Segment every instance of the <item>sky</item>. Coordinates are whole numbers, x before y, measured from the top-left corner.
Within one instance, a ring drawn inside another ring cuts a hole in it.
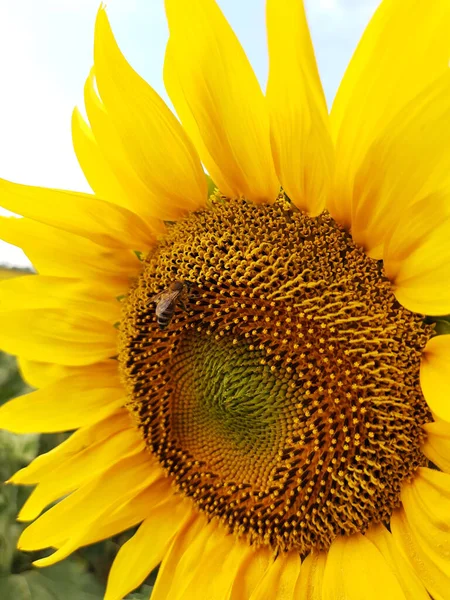
[[[92,65],[94,20],[99,4],[96,0],[0,0],[0,79],[2,86],[0,97],[0,177],[21,183],[90,192],[72,150],[70,125],[72,109],[76,105],[81,106],[84,81]],[[342,76],[367,22],[379,4],[379,0],[305,0],[310,27],[323,84],[330,106]],[[164,99],[170,103],[163,86],[162,69],[168,33],[164,13],[164,0],[110,0],[107,4],[109,16],[117,41],[128,60]],[[217,0],[238,36],[264,89],[266,83],[268,66],[265,30],[264,0]],[[29,262],[20,250],[0,241],[0,264],[26,266]]]

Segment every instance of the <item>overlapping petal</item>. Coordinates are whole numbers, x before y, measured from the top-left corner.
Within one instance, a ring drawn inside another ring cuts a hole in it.
[[[121,250],[105,248],[87,239],[26,218],[0,217],[0,238],[13,245],[21,247],[37,271],[42,275],[96,279],[108,279],[111,290],[115,290],[115,295],[123,293],[128,288],[131,278],[137,276],[142,266],[140,261],[134,253],[127,249]],[[136,250],[143,251],[143,247]]]
[[[216,523],[207,524],[206,518],[199,516],[195,520],[191,520],[186,526],[182,528],[173,543],[162,563],[160,572],[153,592],[155,600],[181,600],[186,598],[186,592],[198,569],[198,565],[202,562],[204,557],[208,557],[209,553],[223,541],[223,534],[218,532]]]
[[[391,568],[374,544],[366,537],[360,534],[356,534],[349,537],[345,536],[337,537],[331,545],[327,557],[323,579],[322,600],[335,600],[342,597],[348,600],[378,600],[382,598],[386,600],[408,600]]]
[[[87,181],[97,197],[101,198],[137,213],[148,225],[151,230],[160,233],[165,232],[165,224],[157,218],[150,216],[150,210],[148,204],[148,193],[143,183],[138,180],[140,189],[142,188],[141,198],[136,198],[135,190],[122,181],[115,166],[116,162],[112,164],[108,161],[108,153],[112,152],[115,159],[120,166],[120,171],[131,170],[125,155],[121,157],[116,148],[111,147],[111,131],[113,124],[109,123],[108,132],[108,146],[102,150],[91,129],[82,116],[79,110],[75,108],[72,117],[72,138],[74,150]]]
[[[364,247],[371,256],[380,258],[387,233],[399,222],[408,222],[411,217],[404,212],[424,198],[429,212],[443,219],[449,214],[450,174],[450,146],[448,142],[448,125],[450,118],[450,71],[443,74],[408,104],[389,124],[385,132],[376,139],[369,148],[356,175],[353,189],[352,220],[351,226],[353,239]],[[439,193],[446,199],[442,203]]]
[[[249,600],[264,600],[268,598],[275,600],[295,600],[294,590],[299,574],[301,561],[298,552],[293,551],[287,554],[282,554],[273,561],[251,595]]]
[[[40,482],[30,495],[20,511],[18,518],[23,521],[30,521],[38,517],[41,512],[50,504],[62,498],[90,480],[96,477],[120,459],[137,453],[143,450],[143,443],[134,429],[130,427],[85,448],[75,455],[69,456],[64,462],[60,462],[53,470],[47,471],[46,475],[40,478]]]
[[[144,490],[161,476],[161,470],[148,458],[148,453],[144,451],[119,460],[100,475],[88,481],[81,487],[50,509],[25,529],[19,540],[19,547],[25,550],[39,549],[52,546],[58,548],[55,553],[37,562],[37,566],[44,566],[61,560],[86,542],[95,530],[95,523],[105,512],[109,513]]]
[[[0,348],[12,354],[22,356],[29,359],[68,365],[87,365],[113,357],[117,354],[117,332],[112,324],[84,315],[71,313],[60,309],[37,309],[33,310],[19,310],[0,313]]]
[[[294,594],[295,600],[322,600],[323,579],[325,570],[326,558],[326,553],[312,551],[305,559],[302,563]]]
[[[167,600],[172,597],[176,600],[193,600],[200,596],[214,600],[225,600],[228,596],[236,572],[241,562],[249,552],[248,544],[237,541],[234,536],[227,535],[225,530],[220,527],[211,533],[212,537],[208,542],[208,551],[201,555],[195,568],[187,584],[182,584],[183,590],[182,594],[174,590],[173,596],[166,596]],[[214,572],[214,577],[204,577],[208,573]],[[158,595],[157,600],[162,597]]]
[[[270,144],[269,117],[264,98],[257,79],[239,42],[214,0],[193,0],[189,2],[166,0],[165,4],[170,33],[164,73],[166,88],[186,130],[198,149],[201,159],[212,178],[222,192],[231,197],[243,195],[254,202],[273,202],[279,191],[279,183],[275,173]]]
[[[354,180],[370,146],[389,129],[391,119],[417,95],[447,70],[450,51],[448,32],[450,25],[450,6],[446,0],[437,0],[433,4],[433,11],[423,0],[383,0],[368,26],[345,74],[335,99],[331,113],[331,120],[334,138],[337,146],[337,167],[336,188],[329,206],[334,217],[344,225],[351,227],[353,204],[358,202],[358,190],[354,190]],[[419,156],[417,167],[424,156]]]
[[[371,527],[365,534],[380,552],[394,573],[403,590],[406,599],[423,600],[429,600],[429,596],[425,588],[417,574],[402,553],[400,548],[391,534],[382,523]]]
[[[0,188],[1,202],[3,207],[13,212],[36,221],[86,238],[102,246],[109,248],[150,249],[155,243],[156,239],[154,233],[140,217],[124,208],[101,200],[92,195],[82,193],[23,185],[0,179]]]
[[[9,482],[19,484],[35,484],[47,476],[47,474],[70,458],[75,456],[89,446],[93,446],[106,439],[120,432],[130,428],[131,423],[131,419],[127,410],[124,408],[118,410],[113,414],[102,420],[77,430],[73,434],[47,453],[37,456],[30,464],[16,472],[10,479]]]
[[[121,304],[114,296],[109,283],[107,279],[103,280],[98,279],[94,282],[83,279],[52,277],[37,275],[25,275],[18,278],[0,282],[0,312],[21,309],[65,309],[115,323],[120,320]]]
[[[160,473],[160,476],[136,495],[133,494],[130,498],[117,504],[110,509],[106,510],[96,518],[95,525],[90,530],[86,530],[82,541],[83,545],[91,544],[118,534],[143,521],[151,514],[153,508],[171,499],[172,495],[171,482]]]
[[[386,243],[384,251],[384,264],[386,274],[392,282],[394,292],[399,302],[412,311],[425,314],[442,315],[450,313],[450,246],[448,241],[450,237],[450,221],[448,197],[440,194],[435,194],[417,203],[404,212],[401,219],[386,237]]]
[[[328,112],[315,58],[302,0],[267,0],[267,23],[270,64],[266,96],[270,113],[272,150],[277,173],[284,190],[295,205],[313,215],[319,214],[324,208],[330,192],[334,159],[334,152],[329,130]]]
[[[206,518],[202,515],[193,514],[182,526],[173,540],[162,561],[154,588],[152,592],[153,600],[165,600],[172,599],[181,586],[183,590],[186,583],[192,575],[194,569],[201,557],[207,538],[214,533],[216,527],[212,524],[208,525]],[[194,546],[194,552],[190,551],[192,546]]]
[[[32,387],[39,388],[59,380],[70,374],[81,374],[86,367],[76,367],[64,365],[58,365],[54,363],[48,363],[36,360],[30,360],[22,357],[18,357],[19,369],[24,380]],[[117,364],[117,360],[113,362]]]
[[[165,501],[153,508],[149,515],[143,522],[135,534],[120,549],[112,565],[104,600],[120,600],[127,594],[142,583],[147,576],[162,560],[173,538],[185,520],[189,517],[191,510],[190,504],[186,500],[172,495]]]
[[[80,165],[94,191],[103,186],[97,175],[92,173],[93,168],[89,160],[89,154],[82,154],[83,149],[93,152],[95,156],[102,165],[103,173],[109,168],[114,175],[113,180],[109,185],[118,186],[118,192],[113,200],[107,199],[128,206],[132,210],[145,217],[153,220],[158,213],[158,209],[161,198],[156,202],[153,194],[149,191],[148,186],[139,175],[139,165],[134,165],[128,158],[115,124],[98,94],[95,77],[95,71],[93,67],[84,85],[84,102],[89,124],[84,122],[84,126],[77,127],[77,118],[72,122],[76,125],[72,132],[74,148],[80,161]],[[92,146],[93,138],[98,148]]]
[[[101,420],[116,411],[125,401],[125,394],[117,373],[116,360],[109,363],[87,367],[82,371],[65,377],[28,395],[20,396],[8,402],[0,407],[0,422],[3,428],[19,433],[48,432],[58,432],[72,430]],[[93,378],[96,383],[95,389],[91,386]]]
[[[412,567],[419,576],[424,585],[436,600],[446,600],[448,597],[448,573],[443,572],[434,562],[423,546],[422,542],[412,530],[403,509],[399,509],[392,515],[390,523],[393,535],[400,548],[409,561]]]
[[[421,363],[420,376],[420,381],[423,393],[427,402],[434,414],[446,421],[450,421],[450,380],[449,376],[450,368],[450,334],[445,335],[435,336],[429,340],[424,350]]]
[[[448,516],[450,509],[450,475],[425,468],[420,468],[414,480],[409,484],[405,485],[402,491],[402,502],[404,508],[394,513],[391,519],[392,533],[417,574],[432,597],[441,600],[448,598],[448,584],[450,576],[450,549]]]
[[[427,434],[427,438],[422,447],[422,451],[428,459],[443,471],[450,474],[450,423],[445,421],[439,421],[425,424],[424,428]]]
[[[207,198],[207,185],[205,176],[194,146],[175,117],[155,91],[131,68],[120,51],[115,41],[104,9],[100,8],[96,24],[94,54],[95,75],[99,93],[107,112],[120,139],[122,151],[139,178],[145,185],[147,193],[146,201],[150,208],[150,214],[163,219],[175,219],[204,206]],[[95,134],[96,121],[92,111],[88,111],[89,116]],[[101,136],[99,138],[100,148],[104,147]]]
[[[247,600],[262,580],[267,570],[274,560],[274,556],[270,549],[262,547],[256,550],[252,549],[242,561],[233,581],[229,596],[229,600]]]

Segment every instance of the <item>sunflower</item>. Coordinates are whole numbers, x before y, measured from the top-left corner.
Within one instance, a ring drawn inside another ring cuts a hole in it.
[[[104,8],[99,9],[95,33],[94,66],[85,84],[86,119],[75,109],[72,125],[75,151],[94,195],[0,182],[1,204],[24,218],[1,218],[0,233],[5,240],[23,248],[39,273],[1,283],[0,347],[19,356],[23,377],[38,390],[9,402],[0,411],[1,426],[19,433],[75,431],[66,441],[11,477],[14,484],[37,484],[18,518],[31,522],[18,541],[22,550],[54,549],[36,565],[52,565],[79,548],[138,525],[136,532],[121,548],[111,568],[105,600],[121,600],[160,564],[152,599],[265,600],[403,599],[450,599],[450,335],[439,335],[428,317],[450,314],[449,124],[450,120],[450,3],[446,0],[384,0],[363,36],[328,115],[301,0],[267,0],[269,80],[264,96],[239,42],[213,0],[165,0],[170,32],[165,65],[165,84],[181,121],[125,61],[114,39]],[[215,186],[210,194],[205,168]]]

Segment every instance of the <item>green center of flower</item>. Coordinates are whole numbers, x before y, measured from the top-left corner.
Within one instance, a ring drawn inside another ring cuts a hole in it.
[[[419,386],[420,356],[432,329],[420,318],[398,305],[379,264],[369,258],[326,213],[316,218],[307,217],[281,198],[272,206],[260,206],[216,197],[209,209],[170,226],[169,232],[146,259],[142,275],[128,296],[121,331],[120,358],[130,409],[148,447],[168,473],[179,492],[191,498],[199,510],[222,521],[231,533],[246,536],[250,543],[268,545],[277,550],[297,549],[301,553],[327,548],[336,535],[365,531],[372,522],[387,521],[400,500],[400,487],[426,460],[419,448],[424,438],[422,424],[431,419]]]

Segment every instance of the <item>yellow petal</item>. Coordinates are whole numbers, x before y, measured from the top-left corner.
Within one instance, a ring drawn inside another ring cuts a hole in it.
[[[217,551],[210,554],[207,561],[202,564],[206,570],[207,567],[212,571],[217,564],[216,560],[222,557],[221,568],[217,570],[214,577],[210,578],[209,585],[205,588],[209,594],[210,600],[229,600],[233,583],[240,568],[245,561],[249,554],[254,554],[254,549],[249,547],[245,540],[236,540],[232,535],[223,535],[223,540],[219,554]],[[197,573],[201,572],[200,565]]]
[[[323,581],[322,596],[323,600],[335,600],[340,597],[350,600],[408,600],[404,594],[399,583],[392,570],[374,544],[361,534],[356,534],[349,537],[340,536],[333,541],[328,552]]]
[[[105,600],[120,600],[131,591],[142,583],[147,576],[162,560],[173,538],[191,512],[191,507],[188,501],[174,497],[153,509],[150,515],[140,526],[137,532],[120,549],[112,565],[109,575],[105,596]]]
[[[89,184],[96,196],[135,212],[146,222],[152,231],[164,233],[165,227],[164,223],[156,218],[152,218],[148,215],[147,202],[139,206],[132,196],[134,191],[123,187],[116,174],[104,155],[88,124],[84,120],[79,111],[75,109],[72,116],[72,139],[74,148],[78,161]]]
[[[437,315],[449,314],[450,309],[450,209],[447,196],[438,193],[425,198],[404,211],[401,219],[387,237],[383,257],[386,274],[392,282],[397,300],[411,311]]]
[[[30,495],[20,511],[18,519],[22,521],[30,521],[38,517],[45,507],[66,495],[100,474],[123,457],[129,456],[143,450],[143,443],[135,429],[131,428],[120,432],[84,449],[75,455],[69,457],[41,478],[40,482]]]
[[[428,423],[423,426],[428,435],[426,440],[421,449],[425,456],[443,471],[450,474],[450,423],[443,421]]]
[[[84,102],[92,135],[107,165],[114,174],[115,179],[124,191],[131,210],[142,216],[145,220],[154,219],[158,212],[160,202],[150,202],[149,200],[154,194],[140,177],[138,172],[139,166],[130,162],[125,151],[123,143],[117,131],[115,124],[98,95],[95,78],[95,72],[92,68],[84,86]],[[87,164],[89,160],[86,156],[82,158],[82,169],[93,170],[92,165]],[[126,201],[122,194],[122,202]]]
[[[107,111],[115,125],[128,161],[133,164],[141,180],[145,183],[148,190],[147,202],[151,204],[155,215],[163,219],[179,218],[189,211],[197,210],[205,205],[207,194],[206,179],[199,159],[194,147],[179,123],[160,97],[129,65],[120,51],[115,41],[104,9],[100,9],[97,16],[94,53],[95,61],[95,74],[99,92]]]
[[[387,233],[384,243],[383,261],[386,274],[393,283],[403,280],[414,273],[408,273],[408,267],[407,262],[412,254],[432,237],[434,232],[449,214],[447,198],[444,194],[435,193],[406,208],[402,213],[402,217]],[[422,270],[426,270],[427,264],[422,264]]]
[[[429,340],[423,352],[420,373],[420,382],[424,396],[430,408],[437,416],[446,421],[450,421],[450,380],[449,376],[450,368],[450,334],[433,337]]]
[[[331,213],[343,224],[350,226],[353,180],[369,147],[375,138],[382,135],[392,118],[413,98],[447,69],[450,50],[448,31],[450,26],[450,6],[446,0],[436,0],[431,11],[428,3],[408,0],[385,0],[379,7],[366,30],[346,72],[335,99],[331,114],[332,127],[337,146],[337,184],[333,202],[330,206]]]
[[[223,541],[223,533],[214,522],[208,524],[204,516],[188,522],[185,527],[181,528],[161,566],[153,593],[154,600],[191,600],[191,597],[186,595],[186,591],[194,577],[199,563],[206,556],[218,545]]]
[[[406,516],[411,529],[420,541],[423,548],[431,559],[442,572],[446,574],[450,584],[450,542],[449,538],[450,526],[450,475],[426,468],[419,468],[412,482],[404,485],[402,489],[401,497]]]
[[[89,372],[89,377],[95,378],[98,372],[102,373],[106,369],[114,379],[118,373],[118,361],[115,359],[111,359],[88,366],[69,366],[24,359],[19,357],[19,366],[22,377],[32,386],[37,388],[41,388],[51,384],[68,376],[75,375],[82,376]]]
[[[89,125],[86,123],[79,110],[75,108],[72,115],[72,139],[73,145],[78,161],[87,181],[97,197],[120,205],[129,209],[129,204],[127,196],[124,190],[117,179],[113,170],[109,165],[102,153]]]
[[[191,561],[194,554],[194,549],[199,548],[201,552],[197,552],[197,561],[193,569],[191,574],[182,581],[178,576],[177,581],[178,584],[169,600],[195,600],[198,596],[214,600],[226,598],[227,590],[222,589],[219,596],[214,594],[214,584],[210,578],[205,578],[205,573],[218,569],[220,578],[223,583],[224,575],[222,571],[225,556],[231,549],[233,540],[220,526],[211,530],[207,530],[209,534],[205,544],[202,543],[203,535],[199,535],[194,546],[188,550],[187,554]],[[232,586],[230,579],[227,580],[225,575],[225,583],[228,583],[228,588]],[[206,565],[202,570],[201,565]],[[208,570],[204,569],[208,566]]]
[[[423,546],[422,539],[417,537],[411,528],[403,509],[399,509],[393,513],[390,524],[393,536],[414,570],[426,588],[435,600],[448,600],[449,580],[448,574],[442,571],[428,554],[427,548]]]
[[[445,73],[415,98],[389,123],[389,127],[371,145],[361,165],[355,180],[352,214],[352,238],[375,258],[381,258],[383,245],[387,234],[394,224],[401,221],[404,230],[412,217],[404,211],[426,197],[428,212],[435,213],[444,205],[448,216],[448,186],[450,182],[450,147],[448,140],[447,128],[450,117],[450,73]],[[445,190],[445,199],[434,198],[441,190]]]
[[[230,594],[229,600],[248,600],[252,593],[263,578],[274,558],[273,552],[266,548],[260,548],[256,550],[253,549],[242,563],[235,577]]]
[[[152,594],[154,600],[171,600],[177,588],[176,584],[178,580],[184,584],[191,575],[196,564],[195,557],[188,551],[193,547],[199,551],[197,558],[200,558],[200,553],[206,543],[206,539],[215,531],[215,526],[208,523],[205,517],[199,514],[192,514],[190,519],[186,520],[176,535],[161,564]]]
[[[194,600],[200,597],[210,600],[224,600],[228,599],[230,589],[236,572],[249,549],[248,545],[238,541],[231,535],[227,534],[226,530],[219,527],[212,532],[208,548],[199,557],[188,584],[181,591],[174,591],[173,595],[165,598],[176,600]],[[205,577],[205,573],[214,573],[214,577]],[[161,594],[157,597],[161,599]]]
[[[242,195],[255,202],[273,202],[279,191],[279,185],[274,168],[270,144],[269,116],[263,95],[255,75],[239,42],[214,0],[193,0],[187,3],[176,0],[165,0],[170,33],[170,41],[167,52],[164,77],[167,90],[185,128],[193,141],[208,172],[223,194],[233,197]]]
[[[116,355],[117,331],[111,324],[90,317],[72,314],[62,310],[53,310],[39,309],[37,310],[18,310],[0,314],[0,347],[11,354],[20,355],[29,359],[71,365],[88,365],[111,357]]]
[[[132,424],[129,412],[125,409],[119,409],[112,415],[94,424],[81,428],[50,451],[35,458],[29,465],[18,471],[10,478],[9,482],[16,484],[33,484],[37,483],[55,469],[62,463],[81,452],[87,447],[95,445],[105,439],[116,434],[121,431],[130,429]]]
[[[114,296],[107,280],[103,281],[99,279],[95,282],[83,279],[61,278],[36,275],[29,275],[18,278],[11,279],[0,283],[0,311],[16,310],[21,308],[32,309],[63,309],[86,314],[114,324],[121,319],[121,305]]]
[[[323,579],[326,561],[326,554],[322,552],[311,552],[302,563],[294,594],[294,598],[297,600],[322,600],[322,595]]]
[[[391,533],[383,525],[379,524],[371,527],[365,534],[381,553],[389,566],[393,571],[402,588],[405,595],[406,599],[423,600],[429,600],[429,596],[425,588],[416,573],[402,553]]]
[[[39,390],[26,395],[20,396],[6,403],[0,407],[0,423],[2,428],[19,433],[43,433],[67,431],[81,427],[103,419],[115,412],[117,408],[124,405],[125,399],[125,392],[118,376],[117,369],[112,365],[100,370],[96,364],[94,368],[86,368],[85,372],[70,375]]]
[[[64,558],[79,546],[85,536],[95,525],[96,519],[106,511],[111,511],[138,494],[160,476],[160,469],[156,469],[148,453],[144,452],[122,458],[98,476],[93,478],[66,498],[51,508],[25,529],[19,540],[19,548],[26,550],[31,550],[55,546],[60,547],[56,553],[39,562],[40,567]]]
[[[250,600],[264,600],[268,598],[275,600],[295,600],[294,591],[300,569],[300,557],[296,551],[285,554],[280,554],[274,562],[270,565],[265,574],[250,597]]]
[[[115,508],[109,509],[96,518],[95,527],[85,531],[82,541],[82,545],[88,545],[113,536],[130,528],[143,521],[154,509],[173,495],[173,491],[170,480],[161,472],[160,476],[157,480],[137,494],[126,501],[121,503]]]
[[[1,205],[5,208],[20,215],[68,232],[77,234],[105,247],[117,248],[142,249],[147,250],[155,244],[155,235],[143,221],[135,214],[121,207],[99,199],[92,195],[76,192],[22,185],[0,179],[0,187]]]
[[[431,469],[419,468],[412,482],[404,485],[402,489],[402,497],[403,509],[395,512],[391,518],[391,529],[394,537],[412,566],[432,597],[441,600],[449,598],[450,568],[449,522],[450,500],[450,476]]]
[[[107,249],[85,238],[24,218],[0,217],[0,238],[9,243],[22,248],[38,272],[44,275],[65,277],[102,278],[107,277],[112,289],[117,290],[117,295],[123,293],[123,289],[132,277],[138,275],[142,268],[142,264],[134,253],[128,250]]]
[[[70,367],[66,365],[58,365],[54,363],[48,363],[30,360],[21,357],[18,361],[20,373],[23,379],[31,386],[37,388],[43,387],[61,379],[70,374],[76,372],[81,373],[87,367]],[[117,361],[111,361],[118,365]]]
[[[302,0],[267,0],[267,26],[270,63],[269,76],[266,95],[270,114],[272,150],[278,177],[286,193],[296,206],[312,215],[318,215],[324,208],[330,189],[334,156],[334,152],[329,131],[327,107],[320,80]]]

